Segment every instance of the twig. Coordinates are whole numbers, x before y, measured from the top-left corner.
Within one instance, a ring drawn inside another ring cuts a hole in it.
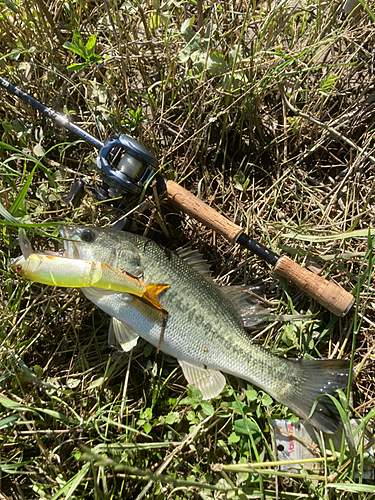
[[[354,149],[360,154],[366,156],[375,164],[375,158],[371,155],[365,152],[365,150],[357,145],[351,140],[340,132],[335,128],[320,121],[302,112],[293,106],[287,99],[283,86],[279,84],[279,89],[283,100],[288,108],[294,113],[303,118],[319,126]],[[341,191],[348,178],[357,170],[359,162],[360,156],[358,156],[355,161],[349,169],[341,182],[336,186],[320,201],[322,203],[331,197],[331,204],[333,201],[333,195]]]
[[[122,398],[119,416],[118,422],[121,423],[123,419],[124,409],[125,407],[126,397],[128,385],[130,373],[130,369],[132,358],[132,349],[129,354],[129,357],[127,369],[125,376]]]
[[[160,333],[158,347],[157,346],[156,357],[159,353],[161,348],[161,346],[164,336],[165,330],[168,317],[168,313],[167,311],[163,309],[162,311],[163,313],[162,325]]]
[[[279,87],[281,95],[283,100],[287,106],[292,112],[305,119],[317,125],[326,130],[336,137],[349,145],[349,146],[362,153],[364,151],[352,141],[345,136],[336,129],[320,121],[315,118],[308,115],[302,112],[293,106],[288,100],[281,84]],[[375,164],[375,159],[373,159],[373,160]]]

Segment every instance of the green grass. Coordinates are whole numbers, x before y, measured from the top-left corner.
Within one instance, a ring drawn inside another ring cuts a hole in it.
[[[372,436],[374,428],[374,328],[373,239],[375,162],[373,97],[374,9],[365,1],[358,18],[347,18],[340,2],[173,2],[46,0],[0,0],[0,74],[44,103],[71,116],[72,120],[103,141],[114,132],[128,133],[142,141],[159,159],[163,176],[181,183],[246,230],[257,240],[307,266],[316,265],[357,297],[354,308],[346,317],[339,320],[291,286],[276,279],[268,265],[162,203],[161,215],[149,191],[142,211],[132,213],[133,229],[173,248],[189,243],[204,253],[219,284],[263,283],[260,293],[273,307],[273,318],[256,333],[257,340],[282,356],[351,357],[356,375],[352,399],[340,398],[342,416],[348,430],[348,409]],[[56,225],[64,223],[105,225],[141,200],[122,200],[114,210],[87,194],[77,209],[63,203],[74,180],[84,178],[89,185],[101,183],[95,171],[96,151],[0,89],[0,213],[2,237],[0,244],[0,490],[6,498],[33,499],[192,498],[373,499],[375,482],[364,478],[363,465],[374,464],[364,441],[344,443],[334,452],[324,450],[319,439],[316,450],[317,469],[280,472],[270,424],[271,418],[292,418],[290,412],[253,386],[230,377],[222,395],[206,403],[193,387],[188,388],[176,362],[156,353],[143,341],[128,355],[107,346],[108,318],[74,289],[56,289],[24,281],[7,270],[10,258],[18,255],[17,220],[25,226],[36,249],[58,247]],[[164,237],[160,218],[172,238]]]

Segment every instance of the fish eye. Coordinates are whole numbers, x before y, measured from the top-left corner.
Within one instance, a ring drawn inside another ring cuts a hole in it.
[[[80,239],[85,242],[93,242],[95,239],[95,235],[93,231],[86,229],[80,235]]]

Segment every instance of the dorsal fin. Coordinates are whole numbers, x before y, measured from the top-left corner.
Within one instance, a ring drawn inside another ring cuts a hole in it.
[[[204,258],[198,251],[188,247],[186,248],[181,248],[177,249],[175,253],[182,259],[191,267],[207,280],[212,282],[212,275],[207,262]]]
[[[270,312],[268,309],[259,304],[256,300],[251,298],[249,294],[246,293],[246,289],[251,289],[241,286],[222,286],[218,285],[213,282],[212,275],[207,262],[201,254],[196,250],[191,249],[191,247],[183,247],[176,250],[177,255],[202,276],[207,280],[215,285],[230,301],[237,312],[241,324],[246,328],[254,326],[262,322],[269,316]]]

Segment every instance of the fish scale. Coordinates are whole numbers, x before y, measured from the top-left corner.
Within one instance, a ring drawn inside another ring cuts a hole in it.
[[[314,413],[309,420],[311,424],[328,433],[336,432],[340,422],[338,411],[331,399],[323,394],[331,394],[347,385],[349,374],[349,360],[288,359],[276,356],[261,346],[252,342],[242,325],[239,312],[234,302],[209,280],[202,276],[178,255],[141,236],[114,230],[85,227],[65,227],[60,229],[63,237],[66,256],[73,258],[99,260],[107,265],[120,267],[131,274],[131,270],[125,267],[129,261],[143,273],[142,278],[147,283],[165,283],[170,285],[157,296],[161,306],[169,314],[160,347],[163,352],[177,358],[189,383],[196,385],[202,392],[204,398],[211,398],[220,393],[226,381],[221,372],[237,376],[248,381],[262,389],[303,418],[307,419],[316,400],[320,396]],[[123,348],[127,350],[135,345],[138,335],[158,348],[161,337],[163,314],[151,305],[130,294],[88,288],[82,290],[86,297],[112,317],[114,331]]]

